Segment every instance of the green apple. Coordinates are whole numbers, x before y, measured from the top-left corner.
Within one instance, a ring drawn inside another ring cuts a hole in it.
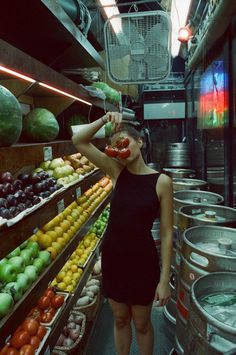
[[[51,261],[51,256],[49,252],[47,251],[40,251],[38,257],[43,260],[44,266],[45,266],[49,265]]]
[[[40,168],[44,170],[48,169],[51,163],[51,160],[46,160],[48,161],[45,161],[40,164]]]
[[[20,284],[19,284],[16,282],[9,282],[4,288],[4,292],[6,292],[10,293],[16,303],[20,298],[21,298],[23,293],[23,289]]]
[[[0,295],[0,319],[7,315],[12,308],[14,304],[14,301],[12,297],[9,293],[1,292]]]
[[[19,273],[17,276],[16,283],[20,285],[18,286],[21,286],[22,290],[25,291],[29,288],[30,284],[31,284],[28,276],[24,273]]]
[[[8,261],[8,259],[6,258],[4,258],[0,260],[0,265],[3,264],[7,263]]]
[[[28,240],[26,240],[20,245],[20,249],[25,249],[26,248],[28,244]]]
[[[20,256],[16,256],[11,258],[8,260],[8,263],[14,266],[18,274],[19,273],[20,273],[24,271],[25,267],[25,263],[24,259]]]
[[[33,260],[33,255],[32,250],[28,249],[23,249],[20,254],[20,256],[24,259],[25,263],[26,266],[32,264]]]
[[[4,283],[12,282],[16,280],[17,275],[17,271],[14,265],[12,265],[6,262],[7,263],[1,263],[0,266],[0,281]]]
[[[56,158],[51,161],[49,165],[50,166],[45,167],[47,168],[54,169],[58,167],[63,167],[65,164],[64,160],[60,157],[58,158]],[[40,167],[43,168],[41,165],[40,163]]]
[[[36,280],[38,276],[37,269],[34,265],[30,265],[26,266],[26,267],[24,271],[24,274],[28,277],[31,283],[32,283]]]
[[[28,245],[27,243],[26,249],[30,249],[32,252],[33,259],[34,257],[35,259],[38,255],[39,251],[39,247],[38,243],[34,241],[30,241],[29,243],[28,241]]]
[[[38,274],[40,274],[44,268],[44,263],[43,259],[42,259],[38,257],[39,258],[35,258],[33,262],[33,264],[37,269]]]
[[[20,247],[16,247],[18,248],[15,248],[12,252],[7,255],[7,258],[16,257],[14,256],[19,256],[20,254],[20,250],[21,252]]]

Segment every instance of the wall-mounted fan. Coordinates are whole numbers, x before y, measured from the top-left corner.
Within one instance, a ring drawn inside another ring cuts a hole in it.
[[[145,12],[138,12],[115,15],[105,22],[104,33],[106,56],[107,72],[109,77],[113,82],[121,84],[155,83],[164,79],[169,75],[170,69],[171,52],[170,47],[171,22],[167,13],[163,11],[149,11]]]

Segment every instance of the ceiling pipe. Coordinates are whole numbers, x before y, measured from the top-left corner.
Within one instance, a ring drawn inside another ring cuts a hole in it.
[[[209,25],[204,36],[202,38],[197,46],[195,51],[192,57],[188,63],[188,69],[195,69],[199,63],[204,59],[204,54],[212,48],[214,44],[224,33],[231,21],[232,15],[236,13],[236,1],[228,0],[221,0],[220,4],[216,7],[215,13],[210,21]]]

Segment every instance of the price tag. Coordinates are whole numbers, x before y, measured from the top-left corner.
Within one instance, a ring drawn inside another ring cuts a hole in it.
[[[36,234],[39,230],[38,226],[37,228],[36,226],[33,230],[33,234]]]
[[[58,201],[57,205],[58,213],[59,214],[64,211],[65,207],[64,200],[63,198],[62,200]]]
[[[48,346],[45,351],[44,354],[45,355],[50,355],[51,354],[50,349],[50,347]]]
[[[51,160],[52,160],[52,147],[50,146],[46,147],[43,148],[44,157],[44,161]]]
[[[76,198],[79,198],[81,195],[81,187],[77,187],[79,188],[76,188]]]

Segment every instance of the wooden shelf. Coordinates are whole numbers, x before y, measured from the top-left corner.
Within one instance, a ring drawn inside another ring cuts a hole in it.
[[[40,276],[30,288],[23,296],[21,300],[15,305],[11,313],[2,319],[0,322],[1,335],[0,340],[0,347],[2,347],[9,335],[13,333],[18,326],[24,319],[32,308],[36,305],[37,301],[52,280],[58,273],[77,246],[83,235],[85,235],[89,229],[96,220],[110,200],[110,195],[108,195],[96,209],[74,237],[70,241],[58,256]],[[55,326],[54,326],[46,343],[44,349],[49,343],[54,346],[60,334],[62,328],[60,327],[66,322],[69,313],[81,291],[86,281],[89,274],[91,273],[95,260],[96,253],[94,251],[94,254],[89,261],[82,278],[77,287],[74,293],[76,297],[69,298],[63,311]]]
[[[76,196],[76,190],[79,186],[81,189],[81,195],[104,175],[100,170],[95,170],[97,171],[91,173],[88,177],[59,194],[54,197],[50,201],[22,219],[22,220],[10,227],[5,227],[0,231],[1,241],[0,255],[0,259],[6,256],[9,252],[13,250],[18,246],[25,240],[29,238],[34,232],[32,231],[36,228],[40,229],[44,225],[52,219],[58,214],[58,202],[63,199],[65,207],[74,201]]]
[[[16,144],[10,147],[0,147],[0,171],[9,171],[14,174],[23,167],[30,166],[35,166],[40,163],[44,161],[44,147],[52,147],[52,157],[55,158],[76,153],[77,151],[71,141],[54,141],[47,143],[22,143]]]
[[[56,0],[23,0],[20,2],[8,0],[0,14],[0,28],[1,38],[27,53],[33,57],[50,66],[56,62],[60,67],[64,64],[71,64],[71,60],[79,67],[98,67],[105,68],[104,60],[58,3]],[[10,18],[7,14],[11,14]]]
[[[15,47],[1,39],[0,40],[0,65],[14,71],[25,75],[35,80],[35,83],[30,83],[22,79],[17,79],[20,84],[16,85],[16,76],[0,71],[0,83],[11,91],[17,97],[20,102],[24,102],[27,100],[36,107],[44,107],[52,110],[52,111],[56,116],[74,102],[81,102],[39,85],[39,82],[43,83],[74,96],[104,110],[116,111],[119,109],[113,105],[98,99],[91,97],[88,93],[82,86],[66,77],[55,70],[37,60]],[[58,105],[62,104],[58,113]],[[32,102],[29,101],[29,97],[33,98]],[[57,99],[63,100],[62,103]]]

